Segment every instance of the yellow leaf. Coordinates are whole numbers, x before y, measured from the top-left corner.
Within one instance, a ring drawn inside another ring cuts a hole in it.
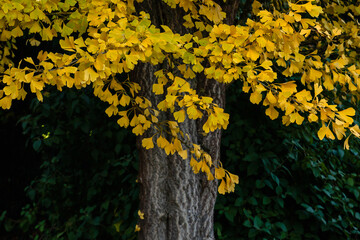
[[[119,223],[116,223],[113,225],[118,233],[119,231],[120,233],[120,228],[121,222],[117,222]]]
[[[47,17],[46,16],[43,11],[42,12],[39,8],[35,8],[35,10],[30,13],[30,18],[34,20],[40,19],[38,20],[43,20]]]
[[[308,37],[310,35],[311,31],[311,29],[303,29],[300,31],[300,35],[305,35],[303,36]]]
[[[349,148],[349,139],[351,135],[350,135],[345,139],[344,144],[344,149],[345,149],[349,150],[350,146]]]
[[[147,149],[150,149],[154,147],[153,138],[154,137],[149,137],[151,138],[143,138],[142,141],[142,146]]]
[[[164,149],[168,144],[169,146],[169,142],[164,137],[160,136],[159,136],[157,140],[157,143],[158,147],[162,148]]]
[[[245,55],[253,61],[256,61],[259,57],[260,55],[256,50],[254,47],[250,47],[248,51],[247,50],[247,55]]]
[[[277,100],[274,95],[273,95],[271,90],[270,90],[267,95],[266,97],[271,104],[275,104],[277,101]]]
[[[326,89],[329,90],[333,90],[334,88],[333,81],[330,75],[328,74],[327,74],[324,76],[325,80],[323,84]]]
[[[262,94],[260,92],[256,91],[252,93],[251,93],[250,97],[250,101],[254,104],[259,104],[262,100]]]
[[[265,69],[271,69],[272,63],[270,60],[266,60],[260,65]]]
[[[23,32],[19,26],[18,26],[12,30],[11,33],[11,34],[14,38],[19,37],[23,35]]]
[[[39,23],[38,22],[34,22],[29,30],[29,33],[37,33],[41,31],[42,29]]]
[[[297,112],[290,114],[290,122],[295,122],[299,125],[301,125],[304,119],[304,117],[303,117]]]
[[[18,91],[17,86],[13,83],[12,83],[8,86],[4,87],[3,92],[4,90],[5,95],[6,95],[10,96],[11,94],[12,99],[15,99],[18,95]]]
[[[112,105],[108,107],[105,111],[106,114],[110,117],[113,115],[117,114],[118,110],[118,108],[116,106]]]
[[[201,162],[198,162],[192,157],[191,156],[190,165],[193,169],[194,173],[197,174],[200,170],[201,166]]]
[[[129,105],[131,99],[128,95],[124,94],[123,94],[119,102],[121,106],[125,106]]]
[[[135,227],[135,230],[133,231],[138,232],[141,230],[139,225],[137,224]]]
[[[0,107],[4,109],[10,109],[12,101],[12,100],[11,96],[7,96],[3,98],[0,101]]]
[[[219,193],[224,195],[227,191],[226,189],[226,185],[224,180],[223,178],[218,188],[218,191]]]
[[[36,90],[36,95],[38,100],[41,102],[43,101],[43,97],[41,92],[38,90]]]
[[[88,82],[89,79],[91,82],[95,82],[96,80],[99,76],[99,74],[94,71],[90,66],[89,69],[88,67],[85,71],[84,69],[84,78],[85,82]]]
[[[137,64],[138,58],[138,56],[134,55],[128,55],[124,56],[126,57],[126,65],[129,69],[133,70],[131,69],[134,69],[135,64]]]
[[[41,39],[45,41],[51,41],[54,37],[54,31],[50,29],[52,28],[49,27],[47,28],[43,28],[40,33]]]
[[[144,214],[145,213],[141,212],[141,210],[138,210],[138,214],[139,218],[143,220],[144,218]]]
[[[140,135],[144,133],[144,130],[141,124],[137,124],[139,125],[135,125],[137,126],[133,128],[132,131],[136,136]]]
[[[355,116],[355,110],[352,108],[347,108],[347,109],[337,112],[337,113],[341,119],[345,121],[348,124],[352,124],[354,120],[352,120],[354,119],[348,116]]]
[[[176,120],[180,123],[184,121],[185,119],[185,111],[183,108],[182,110],[175,112],[174,111],[174,116],[175,120]]]
[[[239,177],[236,175],[228,172],[229,175],[232,182],[238,184],[239,182]]]
[[[353,134],[358,138],[360,138],[360,130],[358,125],[356,125],[354,126],[349,128],[352,134]]]
[[[191,119],[194,119],[201,118],[203,114],[193,105],[191,105],[187,110],[188,117]]]
[[[166,98],[166,102],[167,102],[169,106],[174,106],[175,102],[175,101],[177,98],[177,96],[171,95],[167,95]]]
[[[313,113],[311,113],[308,117],[309,122],[316,122],[318,119],[317,115],[316,115]]]
[[[33,65],[35,65],[35,63],[34,63],[32,58],[31,57],[27,57],[23,59],[25,60],[25,61]],[[34,74],[33,72],[32,75]]]
[[[282,83],[281,86],[280,84],[282,93],[286,98],[290,97],[293,93],[297,92],[297,86],[292,80],[292,82]]]
[[[234,44],[224,43],[222,43],[222,49],[226,51],[228,53],[229,53],[233,50],[234,46]]]
[[[44,82],[40,81],[32,80],[30,84],[30,86],[31,92],[35,93],[37,90],[41,91],[44,87]]]
[[[276,46],[273,42],[268,40],[266,46],[266,50],[269,52],[273,52],[275,50]]]
[[[157,95],[162,94],[164,93],[163,86],[165,85],[161,84],[153,84],[153,92]]]
[[[314,86],[315,90],[315,96],[314,97],[318,96],[323,90],[322,86],[321,86],[317,83],[316,82]]]
[[[139,114],[138,117],[139,122],[143,124],[147,122],[147,120],[145,116],[141,114]]]
[[[260,36],[262,37],[258,37],[256,40],[260,47],[262,47],[262,48],[266,46],[267,42],[267,41],[264,37]]]
[[[192,68],[193,71],[199,73],[203,71],[204,67],[199,63],[195,64]]]
[[[188,150],[181,150],[183,151],[178,151],[178,153],[183,159],[187,159],[188,154]]]
[[[318,134],[319,139],[322,140],[325,136],[329,138],[330,139],[335,139],[335,137],[331,131],[327,125],[326,127],[323,123],[323,126],[319,129]]]
[[[276,62],[278,66],[286,67],[286,62],[283,58],[279,58]]]
[[[272,106],[274,105],[270,105],[270,107],[266,109],[265,113],[270,117],[270,119],[274,120],[275,119],[279,116],[279,112]]]
[[[117,121],[117,122],[121,127],[125,127],[125,128],[129,126],[129,119],[126,115],[124,116]]]
[[[134,115],[130,123],[130,126],[134,126],[140,123],[139,122],[137,115]]]
[[[314,5],[313,6],[310,0],[309,2],[303,5],[307,12],[313,17],[318,17],[320,13],[323,13],[322,7]]]
[[[317,70],[313,68],[310,68],[309,77],[309,79],[314,81],[321,77],[322,76],[322,72]]]
[[[221,167],[217,168],[215,168],[215,178],[221,180],[219,179],[223,179],[225,176],[225,170]]]
[[[342,122],[338,120],[339,121],[335,121],[335,123],[332,123],[332,127],[333,131],[335,134],[338,140],[341,140],[345,135],[346,137],[346,129],[344,127]]]

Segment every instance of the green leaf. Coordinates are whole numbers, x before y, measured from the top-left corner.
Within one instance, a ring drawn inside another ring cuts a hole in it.
[[[225,216],[230,222],[234,222],[234,217],[235,217],[237,212],[236,208],[232,208],[234,207],[230,208],[224,212]]]
[[[267,196],[263,197],[263,204],[266,205],[270,203],[271,201],[272,200],[268,197]]]
[[[41,140],[37,140],[33,142],[33,148],[35,151],[39,151],[39,150],[41,146],[42,141]]]
[[[347,180],[347,184],[351,186],[354,186],[354,179],[352,178],[348,178]]]
[[[263,222],[259,216],[257,216],[259,215],[255,216],[254,221],[253,223],[255,228],[257,229],[261,229],[262,225],[263,227]]]

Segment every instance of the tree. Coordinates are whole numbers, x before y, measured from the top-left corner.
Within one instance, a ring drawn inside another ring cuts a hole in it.
[[[28,91],[35,93],[39,101],[43,101],[43,91],[46,85],[54,85],[61,91],[63,87],[83,88],[91,84],[94,90],[94,95],[110,105],[105,111],[108,116],[118,116],[118,124],[123,127],[132,127],[132,131],[136,136],[140,159],[139,182],[141,186],[138,230],[140,239],[214,239],[213,228],[213,209],[217,190],[222,194],[233,191],[239,177],[223,169],[220,159],[221,130],[227,128],[229,115],[223,111],[226,87],[233,81],[242,81],[242,91],[250,93],[250,102],[267,106],[265,113],[272,119],[278,118],[281,112],[284,125],[317,122],[322,125],[317,134],[320,140],[324,138],[344,140],[344,147],[348,149],[349,136],[360,137],[360,130],[354,119],[359,87],[359,21],[360,9],[357,1],[299,1],[295,3],[286,1],[269,1],[262,4],[256,1],[229,0],[225,1],[200,0],[137,0],[66,1],[55,0],[19,1],[1,0],[0,21],[1,32],[0,39],[2,57],[0,63],[2,89],[0,93],[0,106],[4,109],[9,109],[14,99],[24,99]],[[32,56],[25,56],[18,64],[14,59],[14,52],[19,46],[19,38],[25,38],[30,46],[40,46]],[[57,46],[51,51],[40,47],[47,40]],[[242,17],[236,26],[236,13],[241,5],[243,12]]]

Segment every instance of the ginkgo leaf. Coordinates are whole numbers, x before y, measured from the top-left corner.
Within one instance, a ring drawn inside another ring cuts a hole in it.
[[[268,108],[267,108],[265,112],[267,116],[268,115],[270,118],[270,119],[274,120],[275,119],[279,116],[279,113],[272,105]]]
[[[137,224],[136,224],[134,232],[139,232],[141,229],[139,225]]]
[[[166,102],[167,102],[169,106],[174,106],[175,102],[175,101],[177,98],[177,96],[173,95],[167,95],[166,98]]]
[[[142,146],[147,149],[150,149],[154,147],[153,138],[154,137],[149,137],[151,138],[143,138],[142,141]]]
[[[263,62],[260,66],[261,66],[266,69],[271,69],[272,63],[270,60],[267,60]]]
[[[144,213],[140,210],[138,210],[138,215],[141,220],[145,219],[144,218]]]
[[[129,105],[131,99],[128,95],[124,94],[121,96],[121,97],[119,102],[121,106],[125,106]]]
[[[223,178],[218,188],[218,191],[219,193],[224,195],[227,191],[226,186],[224,179]]]
[[[275,97],[272,93],[272,91],[269,91],[267,95],[266,96],[267,100],[272,104],[275,104],[277,101]]]
[[[129,126],[129,118],[126,116],[124,116],[117,121],[117,122],[121,127],[125,127],[125,128]]]
[[[314,86],[315,92],[315,93],[314,97],[318,96],[323,90],[322,86],[317,83],[316,82]]]
[[[329,128],[329,127],[324,125],[319,129],[318,134],[318,136],[321,141],[325,136],[329,138],[330,139],[335,139],[335,137],[332,132]]]
[[[178,151],[178,153],[183,159],[187,159],[188,155],[188,150],[184,149],[186,150]]]
[[[161,84],[153,84],[152,89],[153,87],[153,92],[157,95],[163,94],[164,93],[163,86],[165,85]]]
[[[141,135],[143,134],[144,130],[141,124],[139,124],[135,126],[132,130],[132,131],[136,136]]]
[[[247,55],[245,55],[253,61],[256,61],[259,57],[260,56],[259,51],[258,53],[254,47],[250,47],[248,51],[247,50]]]
[[[355,110],[352,108],[347,108],[347,109],[337,112],[337,113],[341,119],[345,121],[346,123],[351,124],[355,121],[354,120],[351,116],[355,116]]]
[[[316,122],[318,119],[318,117],[313,113],[311,113],[308,117],[309,122]]]
[[[250,101],[254,104],[259,104],[262,100],[262,94],[260,92],[256,91],[252,93],[251,93],[250,97]]]
[[[174,116],[175,120],[176,120],[180,123],[184,121],[186,116],[185,110],[183,109],[181,110],[180,110],[176,112],[174,112]]]
[[[118,111],[118,108],[116,106],[112,105],[108,107],[105,111],[105,112],[110,118],[112,115],[116,115]]]
[[[160,136],[159,136],[157,140],[157,145],[161,148],[165,148],[169,143],[164,137]]]
[[[219,179],[223,179],[225,176],[225,170],[221,167],[217,167],[219,168],[215,168],[215,178],[221,180]]]
[[[12,99],[11,96],[5,96],[7,97],[2,97],[4,98],[0,99],[0,107],[4,109],[10,109],[12,103]]]
[[[84,69],[84,80],[87,82],[89,80],[92,82],[96,81],[96,80],[99,76],[99,74],[94,71],[90,66],[89,69],[88,67],[85,71]]]
[[[350,135],[345,139],[344,144],[344,149],[345,149],[349,150],[350,146],[349,148],[349,139],[351,135]]]
[[[60,40],[59,42],[62,49],[69,51],[75,51],[75,48],[74,37],[70,36],[72,37],[65,37],[65,38]]]

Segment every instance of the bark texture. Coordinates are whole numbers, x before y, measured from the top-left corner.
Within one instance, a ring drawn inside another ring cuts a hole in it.
[[[213,214],[217,193],[217,181],[207,181],[205,174],[194,174],[189,163],[190,159],[184,160],[177,155],[167,156],[163,150],[156,147],[148,150],[141,147],[142,138],[152,136],[156,131],[152,128],[147,134],[137,139],[137,145],[139,152],[140,167],[139,172],[140,194],[140,209],[144,214],[144,219],[139,222],[140,227],[139,240],[175,240],[179,239],[200,240],[214,240],[213,221]],[[185,34],[188,30],[182,27],[184,12],[180,9],[172,9],[159,0],[144,0],[140,5],[136,6],[138,10],[150,13],[153,24],[159,26],[163,24],[169,26],[174,32]],[[186,119],[180,126],[183,132],[188,134],[193,142],[201,145],[212,157],[214,161],[220,158],[220,151],[221,131],[216,131],[204,137],[200,134],[204,120],[195,121]],[[140,64],[132,73],[132,78],[139,82],[142,89],[140,94],[151,100],[153,105],[157,105],[162,99],[152,94],[152,86],[156,81],[154,74],[158,67],[147,64]],[[214,101],[221,107],[225,107],[225,86],[218,83],[214,80],[199,77],[193,87],[205,95],[213,97]],[[227,23],[231,23],[234,19],[236,13],[233,9],[238,7],[238,0],[228,0],[224,8],[229,13]],[[158,120],[173,119],[171,115],[163,113]]]

